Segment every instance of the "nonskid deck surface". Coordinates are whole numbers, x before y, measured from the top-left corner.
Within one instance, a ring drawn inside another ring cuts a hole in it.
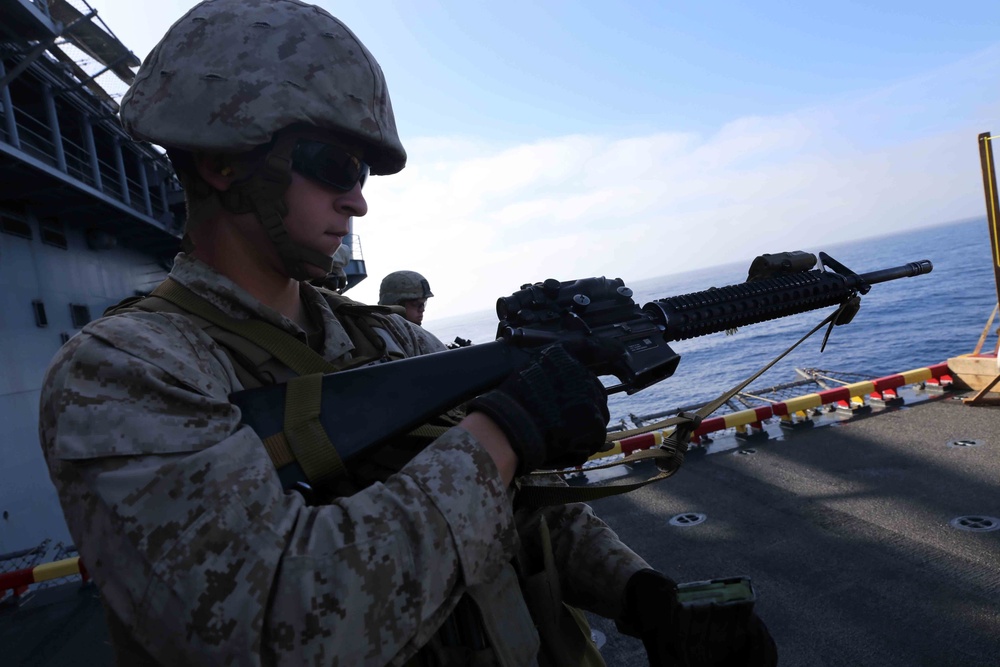
[[[779,645],[782,666],[996,667],[1000,649],[1000,530],[985,532],[960,531],[949,523],[960,517],[1000,518],[1000,407],[968,407],[948,396],[792,433],[769,429],[781,438],[750,444],[755,453],[741,454],[717,441],[712,454],[689,461],[676,476],[628,495],[597,501],[594,509],[648,562],[679,580],[695,580],[739,574],[750,574],[758,591],[758,609]],[[95,588],[74,583],[42,591],[15,613],[0,610],[0,637],[5,665],[110,665],[111,654]],[[610,666],[646,665],[641,642],[618,634],[608,620],[592,618],[595,628],[606,640],[601,649]],[[670,518],[685,513],[706,515],[704,523],[682,527],[671,525]]]
[[[973,532],[951,526],[958,517],[982,517],[986,522],[965,521],[968,527],[1000,523],[1000,407],[969,407],[949,395],[892,410],[878,411],[827,426],[782,434],[781,439],[749,444],[751,455],[728,450],[687,463],[674,477],[630,494],[595,502],[595,509],[631,547],[657,568],[682,581],[746,574],[752,577],[758,596],[757,608],[779,646],[782,666],[994,667],[1000,663],[1000,530]],[[612,623],[594,618],[594,627],[607,638],[601,651],[610,665],[646,664],[640,641],[618,635]],[[672,516],[705,514],[705,522],[681,527],[670,524]]]
[[[113,657],[103,610],[96,587],[92,583],[81,585],[78,581],[29,592],[18,609],[0,606],[0,664],[12,667],[101,667],[113,665]]]

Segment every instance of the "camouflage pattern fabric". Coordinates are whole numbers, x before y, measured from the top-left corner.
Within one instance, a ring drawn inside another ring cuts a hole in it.
[[[407,300],[433,297],[428,281],[418,272],[406,270],[401,270],[386,275],[380,284],[379,305],[398,305]]]
[[[621,615],[625,586],[633,574],[650,566],[622,542],[611,528],[597,516],[589,505],[582,503],[570,503],[563,505],[550,506],[530,512],[520,511],[515,514],[518,535],[523,542],[523,553],[540,554],[540,548],[537,544],[539,518],[544,516],[550,532],[553,553],[559,570],[560,585],[567,604],[613,619]],[[520,484],[566,485],[558,476],[530,477],[520,479]],[[537,569],[540,565],[534,562],[531,569]]]
[[[297,123],[330,130],[359,142],[373,175],[394,174],[405,166],[406,154],[398,136],[384,75],[375,58],[347,26],[321,8],[295,0],[205,0],[178,20],[143,62],[129,91],[123,96],[120,113],[123,126],[132,137],[172,148],[239,153],[269,142],[275,132]]]
[[[533,665],[537,641],[516,588],[510,563],[519,546],[509,494],[485,450],[463,428],[451,428],[388,480],[323,506],[307,506],[297,493],[285,493],[260,441],[225,397],[242,387],[226,354],[182,314],[132,312],[92,322],[59,351],[44,380],[40,416],[40,439],[72,536],[109,609],[155,663],[171,665],[402,665],[428,641],[467,589],[499,628],[489,631],[502,665]],[[627,573],[646,567],[585,505],[553,509],[554,541],[573,600],[598,613],[617,615]],[[258,317],[305,339],[306,332],[197,260],[179,255],[171,277],[234,317]],[[320,294],[303,283],[302,296],[309,310],[323,317],[325,356],[332,361],[352,353],[353,345]],[[408,356],[443,350],[440,340],[396,316],[385,316],[385,329]]]

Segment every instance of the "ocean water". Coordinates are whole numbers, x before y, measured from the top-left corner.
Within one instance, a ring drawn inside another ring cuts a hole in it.
[[[931,274],[877,284],[862,300],[861,309],[849,325],[835,327],[824,352],[820,353],[823,331],[818,332],[751,385],[753,389],[796,380],[796,366],[865,374],[878,377],[933,365],[954,356],[972,352],[997,301],[988,228],[985,217],[924,228],[893,235],[825,247],[775,248],[775,252],[789,250],[824,251],[859,274],[929,258],[935,266]],[[742,328],[732,336],[720,333],[673,343],[672,348],[682,356],[675,375],[631,396],[616,394],[609,399],[612,425],[632,414],[641,415],[709,401],[761,368],[826,317],[832,309],[822,309]],[[659,277],[631,283],[636,303],[744,282],[752,257],[745,262]],[[480,343],[495,339],[497,320],[494,310],[484,311],[428,322],[426,327],[447,343],[458,336]],[[986,346],[997,343],[992,332]]]

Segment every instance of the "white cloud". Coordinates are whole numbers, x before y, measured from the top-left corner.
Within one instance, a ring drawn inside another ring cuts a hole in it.
[[[958,64],[852,98],[782,116],[737,118],[709,136],[663,131],[646,136],[572,135],[509,147],[462,137],[430,137],[408,142],[410,164],[399,176],[372,179],[367,191],[371,213],[357,222],[371,278],[354,289],[352,297],[374,301],[382,275],[405,267],[427,275],[436,295],[429,307],[428,320],[490,308],[497,297],[509,294],[525,282],[554,277],[563,281],[595,275],[619,276],[629,281],[734,261],[751,260],[756,254],[819,246],[982,214],[983,204],[976,135],[997,120],[1000,97],[992,86],[1000,70],[1000,50],[994,48]]]

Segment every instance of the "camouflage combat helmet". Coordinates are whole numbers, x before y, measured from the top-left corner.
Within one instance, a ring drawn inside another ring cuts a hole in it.
[[[360,151],[372,174],[394,174],[403,168],[407,157],[398,136],[383,72],[373,56],[346,26],[321,8],[296,0],[206,0],[198,4],[171,27],[143,63],[122,102],[120,113],[123,126],[133,138],[180,150],[238,155],[271,143],[278,131],[292,127],[310,128],[314,139],[317,132],[331,133]],[[235,213],[255,212],[269,233],[292,277],[305,278],[303,262],[330,271],[330,259],[290,243],[281,220],[287,211],[282,196],[290,180],[290,155],[296,141],[294,136],[286,141],[276,141],[256,163],[263,165],[224,193],[214,193],[226,209]]]
[[[403,270],[388,274],[382,281],[380,287],[379,305],[397,305],[406,300],[433,297],[428,281],[420,274],[413,271]]]

